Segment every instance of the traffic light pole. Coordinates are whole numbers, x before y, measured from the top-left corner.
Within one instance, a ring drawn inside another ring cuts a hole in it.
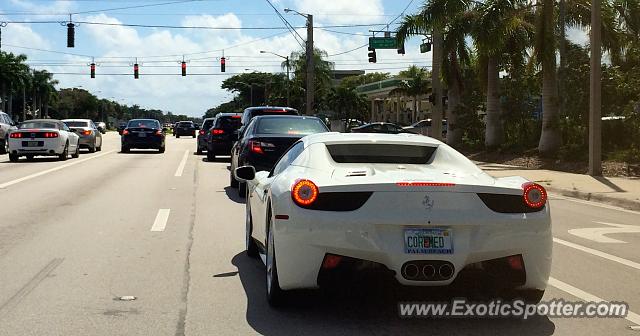
[[[590,93],[589,128],[589,161],[588,174],[592,176],[602,176],[601,155],[601,29],[591,29],[591,54],[590,65],[591,69],[590,74]],[[600,0],[592,0],[591,17],[591,27],[600,27],[601,23],[601,19]]]
[[[287,93],[287,106],[290,107],[290,69],[289,56],[286,56],[286,61],[287,81],[287,85],[286,89]]]
[[[306,15],[307,21],[307,30],[306,53],[307,76],[306,99],[306,104],[305,115],[313,115],[313,111],[315,88],[314,56],[313,27],[313,15],[309,14]]]

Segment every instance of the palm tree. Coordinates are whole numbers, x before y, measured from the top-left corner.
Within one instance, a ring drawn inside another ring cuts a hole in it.
[[[331,87],[331,83],[333,76],[334,63],[326,60],[327,54],[324,50],[316,49],[314,51],[315,92],[316,97],[314,111],[319,109],[323,106],[318,106],[326,103],[324,98],[328,93]],[[298,102],[300,106],[304,105],[305,100],[303,87],[305,87],[306,79],[306,54],[303,50],[298,52],[294,52],[290,55],[289,60],[294,77],[291,83],[290,92],[292,100]],[[286,61],[282,63],[283,68],[286,68]]]
[[[362,112],[367,109],[367,102],[366,98],[356,92],[355,88],[341,85],[340,86],[332,88],[327,96],[327,106],[337,113],[337,118],[345,120],[345,131],[346,131],[349,123],[349,119],[354,118],[362,119]]]
[[[25,63],[27,56],[22,54],[16,55],[0,51],[0,98],[6,106],[2,106],[11,116],[13,111],[12,102],[14,84],[20,84],[25,83],[29,72],[29,68]]]
[[[525,54],[526,47],[530,45],[534,27],[528,20],[528,13],[530,9],[525,0],[489,0],[477,5],[478,16],[474,24],[472,34],[480,59],[480,65],[485,64],[486,90],[485,145],[490,148],[494,148],[502,144],[504,136],[500,106],[499,73],[504,54]]]
[[[431,92],[431,87],[429,78],[430,72],[413,64],[407,70],[399,71],[399,77],[404,78],[405,79],[399,87],[390,92],[391,95],[400,93],[413,98],[414,105],[412,117],[412,122],[416,122],[418,111],[418,102],[421,95]]]

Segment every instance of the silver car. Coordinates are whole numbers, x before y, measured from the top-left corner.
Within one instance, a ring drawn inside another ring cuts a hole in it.
[[[91,154],[92,153],[101,150],[102,146],[102,135],[96,126],[91,120],[87,119],[66,119],[62,120],[67,126],[79,135],[79,144],[81,148],[87,148]]]
[[[8,140],[10,131],[16,129],[15,123],[8,114],[4,113],[5,112],[0,111],[0,155],[8,153]]]

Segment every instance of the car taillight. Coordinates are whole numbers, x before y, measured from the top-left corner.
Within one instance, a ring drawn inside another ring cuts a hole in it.
[[[44,135],[44,138],[55,138],[59,137],[59,134],[56,132],[46,132],[42,135]]]
[[[122,135],[128,135],[130,132],[126,129],[125,128],[122,132]]]
[[[317,200],[319,192],[318,188],[311,180],[301,179],[296,182],[293,186],[291,191],[291,195],[294,202],[295,203],[300,206],[309,206]]]
[[[205,130],[201,129],[199,132],[200,135],[204,135],[205,134]]]
[[[264,150],[263,152],[261,145],[260,147],[260,142],[254,141],[250,141],[249,143],[250,151],[259,154],[264,154]]]
[[[155,133],[155,135],[162,136],[163,134],[162,130],[157,130]]]
[[[542,208],[546,204],[547,196],[546,190],[540,185],[536,183],[531,182],[527,182],[522,185],[523,189],[523,200],[526,205],[531,208],[536,209]]]
[[[231,117],[231,118],[235,119],[239,119],[242,117],[239,115],[234,115],[232,116]]]
[[[212,135],[220,135],[225,133],[223,129],[212,129],[211,132]]]
[[[22,133],[16,132],[18,133],[12,133],[10,134],[10,138],[21,138],[23,137]]]
[[[82,135],[87,136],[88,136],[92,134],[92,131],[90,130],[84,130],[83,132],[82,130]]]

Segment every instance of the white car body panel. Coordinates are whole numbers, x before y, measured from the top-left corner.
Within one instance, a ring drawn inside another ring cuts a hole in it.
[[[458,272],[468,265],[476,262],[522,254],[526,272],[526,282],[522,288],[544,290],[550,273],[552,245],[550,207],[548,202],[541,211],[526,213],[498,213],[488,208],[476,193],[523,195],[522,184],[528,181],[522,177],[494,178],[485,173],[461,154],[439,141],[424,136],[405,134],[398,135],[353,133],[349,134],[324,133],[303,137],[305,150],[280,174],[270,178],[266,172],[256,172],[256,178],[247,183],[253,227],[252,237],[264,245],[267,239],[266,230],[267,208],[272,205],[272,221],[278,266],[279,285],[283,289],[316,288],[319,271],[325,254],[330,253],[379,263],[394,271],[398,282],[405,285],[428,286],[447,285],[454,281]],[[408,144],[438,147],[430,164],[350,164],[334,162],[324,146],[338,143],[352,144],[357,143]],[[363,206],[353,211],[329,211],[305,209],[292,202],[291,189],[297,179],[309,179],[317,185],[320,192],[365,191],[374,192]],[[404,253],[404,228],[450,228],[453,239],[453,253],[422,255]],[[454,276],[445,281],[414,281],[405,279],[401,274],[401,265],[410,260],[442,260],[452,262],[455,270]],[[452,186],[398,186],[398,182],[412,181],[456,184]],[[289,219],[274,219],[275,215],[288,215]],[[426,196],[430,207],[424,204]]]
[[[9,152],[17,151],[18,155],[47,155],[45,156],[59,155],[63,153],[67,140],[69,144],[68,152],[73,154],[78,146],[79,137],[76,133],[55,129],[20,129],[12,132],[21,132],[26,134],[38,132],[56,132],[60,135],[56,138],[32,138],[29,136],[21,138],[9,138]],[[43,141],[43,146],[35,147],[29,147],[23,146],[23,141]]]

